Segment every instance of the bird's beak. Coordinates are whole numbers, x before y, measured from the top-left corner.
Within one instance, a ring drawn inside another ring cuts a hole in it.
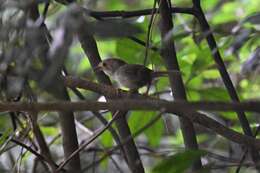
[[[98,65],[98,67],[97,65],[94,69],[94,71],[99,72],[103,70],[103,63],[101,61]]]

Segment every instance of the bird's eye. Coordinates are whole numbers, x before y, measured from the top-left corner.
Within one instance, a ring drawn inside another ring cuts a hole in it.
[[[103,66],[106,67],[107,65],[107,63],[103,62]]]

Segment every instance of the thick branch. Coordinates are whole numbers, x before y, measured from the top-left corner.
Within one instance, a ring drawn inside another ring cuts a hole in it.
[[[210,118],[203,114],[194,111],[199,110],[217,110],[224,111],[237,110],[235,109],[242,110],[255,111],[260,112],[260,107],[259,109],[260,102],[231,103],[221,102],[193,102],[191,103],[182,101],[178,101],[172,102],[160,100],[139,100],[133,99],[121,100],[122,99],[105,102],[86,101],[82,102],[64,102],[42,103],[0,103],[0,111],[9,111],[7,110],[16,111],[77,111],[81,111],[90,110],[88,111],[109,110],[114,111],[119,110],[123,111],[130,110],[163,110],[163,111],[176,114],[178,116],[184,116],[193,122],[201,125],[208,128],[226,138],[230,140],[240,144],[244,144],[248,146],[253,146],[260,150],[260,141],[248,136],[243,135],[228,128],[221,124],[215,120]]]
[[[178,113],[179,112],[183,113],[184,112],[191,112],[199,110],[212,111],[231,111],[240,110],[256,112],[260,113],[260,101],[249,101],[240,103],[226,102],[207,102],[203,101],[197,102],[175,101],[170,101],[155,99],[120,99],[116,100],[112,100],[107,102],[86,101],[74,102],[64,101],[58,102],[38,103],[16,102],[0,102],[0,112],[7,111],[84,111],[88,110],[90,111],[109,110],[113,111],[120,110],[124,111],[129,110],[164,110],[164,109],[168,112]]]
[[[162,47],[161,52],[162,57],[166,65],[167,70],[175,70],[180,71],[179,67],[176,54],[174,41],[171,39],[168,41],[164,41],[164,39],[173,29],[173,25],[171,11],[171,6],[170,1],[164,0],[160,0],[159,3],[159,10],[161,18],[160,22],[161,22],[160,26]],[[193,125],[191,121],[184,116],[180,116],[180,124],[183,137],[184,141],[185,147],[189,149],[198,149],[198,146],[196,138],[196,133]],[[173,94],[175,100],[187,100],[185,88],[183,82],[181,75],[170,75],[169,78],[171,87]],[[192,171],[199,170],[201,169],[202,165],[200,159],[194,161],[192,167]]]
[[[93,69],[101,62],[101,59],[98,50],[96,42],[93,36],[85,32],[84,31],[84,27],[82,27],[83,29],[82,31],[79,31],[79,39],[81,43],[82,47],[88,58]],[[143,173],[144,169],[136,146],[133,139],[130,139],[123,147],[124,151],[122,151],[122,153],[126,153],[127,163],[132,172],[139,173]],[[131,136],[131,132],[129,127],[127,123],[126,117],[127,111],[122,111],[124,112],[118,112],[118,114],[121,114],[115,123],[118,130],[118,131],[121,141],[124,141],[125,137]],[[108,77],[102,72],[97,72],[96,70],[96,75],[100,83],[104,83],[110,85],[111,83]],[[109,99],[115,98],[113,97],[106,97]]]

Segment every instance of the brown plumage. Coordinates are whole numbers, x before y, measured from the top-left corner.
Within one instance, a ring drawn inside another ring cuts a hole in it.
[[[118,83],[119,87],[125,87],[132,90],[136,90],[146,85],[150,85],[152,81],[154,78],[167,75],[173,72],[156,72],[142,65],[136,64],[128,64],[124,61],[120,59],[112,58],[105,60],[98,65],[97,69],[102,71]]]

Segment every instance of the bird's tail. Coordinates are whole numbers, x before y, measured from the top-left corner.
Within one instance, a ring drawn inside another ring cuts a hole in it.
[[[165,76],[175,75],[179,75],[182,73],[180,71],[174,70],[171,70],[167,71],[156,71],[152,72],[152,79]]]

